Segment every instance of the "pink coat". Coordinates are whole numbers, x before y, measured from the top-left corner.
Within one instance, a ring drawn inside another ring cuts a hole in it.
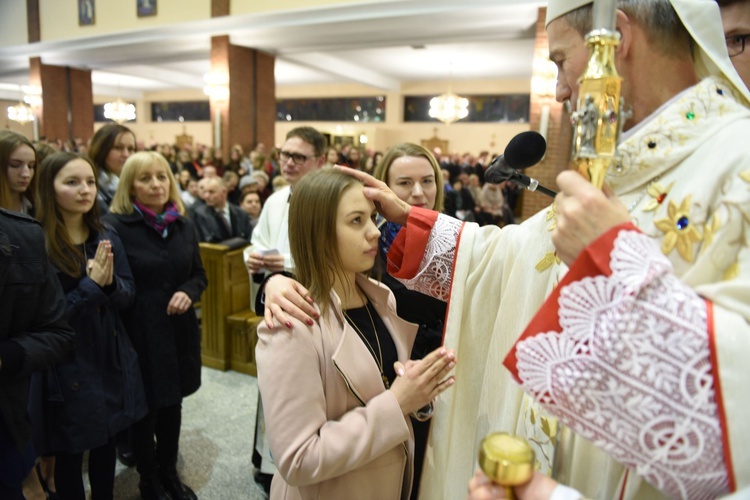
[[[332,305],[313,327],[292,319],[293,329],[270,331],[263,322],[259,327],[256,351],[258,378],[270,447],[278,470],[272,482],[270,499],[381,500],[409,499],[412,480],[413,437],[409,418],[403,414],[393,393],[384,389],[376,363],[365,345],[343,316],[338,297],[332,293]],[[396,316],[395,299],[389,289],[363,276],[357,276],[357,282],[368,297],[391,334],[401,362],[407,361],[418,327]]]

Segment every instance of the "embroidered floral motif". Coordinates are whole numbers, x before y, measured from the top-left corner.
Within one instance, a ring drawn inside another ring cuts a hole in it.
[[[554,459],[553,453],[558,437],[558,432],[559,428],[557,419],[549,415],[538,402],[529,397],[523,397],[524,430],[523,434],[529,442],[534,450],[536,456],[535,469],[546,474],[550,473],[550,464],[552,464]]]
[[[544,257],[536,264],[535,269],[540,273],[545,271],[557,263],[558,265],[563,261],[557,256],[555,251],[551,251],[546,253]]]
[[[452,276],[452,268],[455,252],[455,245],[463,224],[461,221],[441,214],[437,219],[431,233],[418,273],[411,280],[400,280],[409,288],[444,301],[448,301]]]
[[[656,210],[665,200],[674,183],[673,181],[665,188],[658,182],[652,182],[647,188],[647,193],[652,199],[644,206],[643,211],[647,212]]]
[[[722,225],[718,215],[715,214],[712,218],[711,222],[706,224],[703,231],[703,247],[701,253],[705,252],[710,246],[713,241],[715,234],[721,229]]]
[[[546,221],[552,221],[548,227],[548,231],[553,231],[556,227],[556,214],[557,216],[556,208],[556,204],[554,201],[546,213]]]
[[[619,171],[610,168],[606,181],[616,193],[625,193],[633,191],[642,186],[644,172],[651,176],[663,175],[684,159],[694,149],[697,138],[709,135],[720,122],[711,118],[721,116],[724,120],[733,115],[740,116],[746,115],[747,110],[740,104],[727,99],[728,90],[723,97],[717,94],[715,89],[719,85],[726,89],[732,89],[719,77],[714,76],[703,80],[666,111],[662,113],[648,126],[617,147],[623,168]],[[695,115],[693,120],[688,120],[686,114],[692,111]],[[657,147],[649,148],[650,143],[655,143]]]
[[[665,234],[662,244],[662,251],[665,255],[669,255],[676,246],[680,256],[688,262],[693,262],[693,244],[702,241],[702,236],[699,232],[690,218],[690,211],[692,196],[687,196],[679,206],[671,200],[668,206],[668,217],[663,219],[655,220],[653,224]]]
[[[745,182],[750,183],[750,170],[746,171],[744,171],[739,174],[740,178],[745,181]]]
[[[546,253],[542,259],[536,264],[535,269],[540,273],[545,271],[554,265],[562,262],[554,250],[553,250]],[[546,222],[552,221],[551,222],[547,229],[549,232],[556,230],[556,218],[557,214],[555,201],[553,202],[548,209],[546,215]]]
[[[739,277],[740,273],[740,266],[738,262],[736,262],[729,266],[721,278],[725,281],[730,281]]]
[[[721,432],[710,363],[706,309],[704,300],[672,274],[670,261],[654,249],[653,241],[647,236],[633,231],[621,231],[616,240],[611,263],[612,275],[588,278],[570,285],[562,291],[559,302],[561,332],[550,331],[524,340],[517,345],[518,373],[524,388],[565,424],[673,498],[714,498],[728,491],[728,479],[724,464]]]

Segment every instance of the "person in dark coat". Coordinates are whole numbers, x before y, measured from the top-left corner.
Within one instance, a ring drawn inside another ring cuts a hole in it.
[[[206,180],[203,193],[205,204],[196,207],[192,214],[192,218],[197,228],[200,242],[219,243],[232,240],[240,245],[244,240],[245,245],[249,244],[253,228],[245,212],[237,206],[228,202],[228,192],[224,182],[221,178],[215,177]]]
[[[68,320],[76,333],[76,348],[72,357],[33,377],[29,407],[35,436],[35,452],[44,455],[55,455],[55,486],[61,498],[86,500],[82,475],[83,452],[89,451],[88,473],[93,500],[112,498],[115,467],[115,435],[143,417],[147,409],[137,357],[118,313],[131,305],[135,297],[135,286],[122,244],[114,231],[101,225],[98,215],[96,171],[90,160],[73,153],[60,152],[46,157],[39,169],[37,214],[45,232],[47,251],[66,296]]]
[[[0,498],[11,500],[23,499],[22,482],[34,465],[34,453],[31,440],[31,426],[27,416],[27,408],[31,372],[45,369],[64,358],[73,347],[75,335],[65,319],[65,298],[59,283],[55,277],[46,255],[43,233],[38,223],[29,217],[0,208]]]
[[[175,180],[167,163],[161,155],[151,152],[139,152],[129,158],[123,169],[117,191],[105,221],[114,226],[122,241],[135,281],[137,293],[133,306],[122,313],[126,328],[138,354],[149,407],[148,415],[133,426],[133,441],[141,495],[145,499],[171,497],[178,500],[197,498],[192,490],[181,482],[176,469],[181,421],[181,400],[199,389],[201,381],[201,333],[193,306],[207,286],[207,279],[201,261],[193,223],[184,216],[185,212]]]
[[[98,129],[92,137],[88,151],[88,155],[98,170],[98,190],[99,210],[101,214],[106,214],[115,192],[122,168],[128,157],[136,151],[136,138],[134,133],[126,126],[116,123],[109,123]]]

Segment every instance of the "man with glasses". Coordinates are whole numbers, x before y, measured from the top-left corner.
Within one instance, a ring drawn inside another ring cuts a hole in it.
[[[257,225],[252,234],[252,251],[246,253],[246,263],[251,274],[258,274],[262,269],[268,272],[293,271],[293,265],[290,254],[288,234],[288,202],[292,191],[297,182],[307,174],[322,167],[325,161],[326,140],[322,134],[312,127],[299,127],[290,131],[279,154],[279,165],[281,173],[289,185],[269,197],[264,206]],[[275,249],[278,253],[269,253]]]
[[[750,36],[750,0],[717,0],[721,10],[721,14],[728,51],[730,59],[746,86],[750,89],[750,51],[747,47]]]

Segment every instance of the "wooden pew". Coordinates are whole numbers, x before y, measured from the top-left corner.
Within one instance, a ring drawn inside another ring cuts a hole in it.
[[[224,371],[229,369],[253,375],[257,373],[255,365],[254,350],[257,337],[255,329],[260,320],[249,308],[250,293],[248,272],[243,261],[242,248],[231,250],[227,246],[200,242],[200,253],[208,280],[208,286],[201,297],[202,351],[202,363],[206,366]]]

